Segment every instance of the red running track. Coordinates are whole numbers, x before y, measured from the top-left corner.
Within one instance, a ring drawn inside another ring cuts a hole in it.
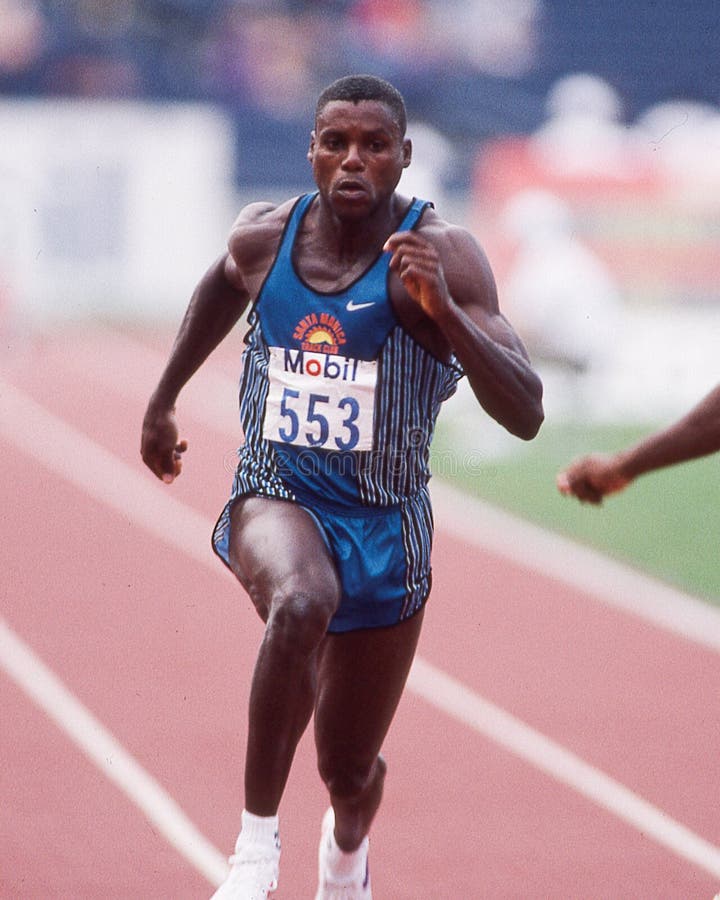
[[[139,422],[169,342],[167,336],[74,329],[36,339],[0,361],[0,392],[4,495],[1,549],[3,636],[0,642],[0,754],[0,898],[201,898],[210,896],[219,858],[229,852],[239,824],[247,691],[261,628],[245,597],[209,549],[209,529],[229,490],[236,408],[231,386],[240,345],[234,338],[213,357],[179,406],[180,423],[191,444],[182,478],[168,489],[143,470],[138,454]],[[376,900],[445,900],[449,898],[668,898],[708,900],[720,889],[720,724],[720,655],[715,647],[690,640],[560,581],[446,532],[438,515],[433,591],[420,648],[420,660],[385,747],[390,768],[385,803],[373,829],[371,862]],[[309,733],[302,742],[281,811],[283,854],[279,900],[298,900],[314,896],[316,842],[325,801]],[[456,713],[457,687],[470,705],[508,712],[520,729],[517,752],[491,717],[485,726]],[[93,718],[67,725],[65,702],[44,689],[44,665]],[[170,843],[171,822],[179,822],[187,842]],[[440,693],[429,701],[421,676],[428,673]],[[560,774],[549,774],[547,758],[560,748]],[[93,721],[112,743],[93,743]],[[628,817],[621,804],[628,798],[637,805]]]

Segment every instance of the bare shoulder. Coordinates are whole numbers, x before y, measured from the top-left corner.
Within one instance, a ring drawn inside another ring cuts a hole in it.
[[[429,207],[425,210],[416,231],[434,244],[440,252],[448,251],[465,255],[485,257],[482,249],[476,239],[468,229],[460,225],[449,222],[440,216],[434,208]]]
[[[269,258],[273,258],[278,246],[289,215],[296,201],[296,197],[278,204],[263,201],[253,202],[245,206],[240,212],[233,223],[227,243],[229,252],[235,262],[241,269],[252,268]]]
[[[497,292],[494,276],[488,259],[480,243],[468,228],[446,221],[433,208],[427,208],[417,228],[418,233],[434,245],[439,253],[446,281],[453,297],[460,303],[470,299],[474,302],[483,301],[492,308],[497,307]]]
[[[278,204],[267,201],[257,201],[249,203],[241,209],[233,224],[231,233],[240,228],[269,224],[276,220],[284,221],[298,198],[291,198]]]

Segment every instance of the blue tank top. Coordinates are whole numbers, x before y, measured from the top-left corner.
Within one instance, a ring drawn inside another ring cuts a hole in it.
[[[341,291],[325,292],[309,287],[298,274],[293,257],[295,241],[304,216],[317,195],[313,193],[300,196],[288,218],[275,259],[249,315],[240,387],[240,413],[244,434],[236,475],[235,494],[255,493],[337,507],[392,506],[425,490],[429,477],[429,447],[441,403],[451,396],[462,373],[455,361],[446,365],[423,348],[397,323],[388,294],[389,253],[381,253],[362,275]],[[413,200],[398,230],[409,230],[417,225],[428,201]]]

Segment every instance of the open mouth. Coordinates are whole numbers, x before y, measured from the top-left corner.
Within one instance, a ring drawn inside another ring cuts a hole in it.
[[[368,193],[367,187],[362,181],[353,179],[344,179],[336,184],[335,191],[344,196],[352,197],[364,195]]]

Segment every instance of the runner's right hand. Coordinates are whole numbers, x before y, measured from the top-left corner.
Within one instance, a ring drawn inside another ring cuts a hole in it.
[[[186,440],[178,440],[178,429],[174,410],[155,410],[152,406],[147,409],[143,423],[141,442],[141,455],[144,462],[158,478],[169,484],[182,472],[182,454],[187,450],[188,444]]]

